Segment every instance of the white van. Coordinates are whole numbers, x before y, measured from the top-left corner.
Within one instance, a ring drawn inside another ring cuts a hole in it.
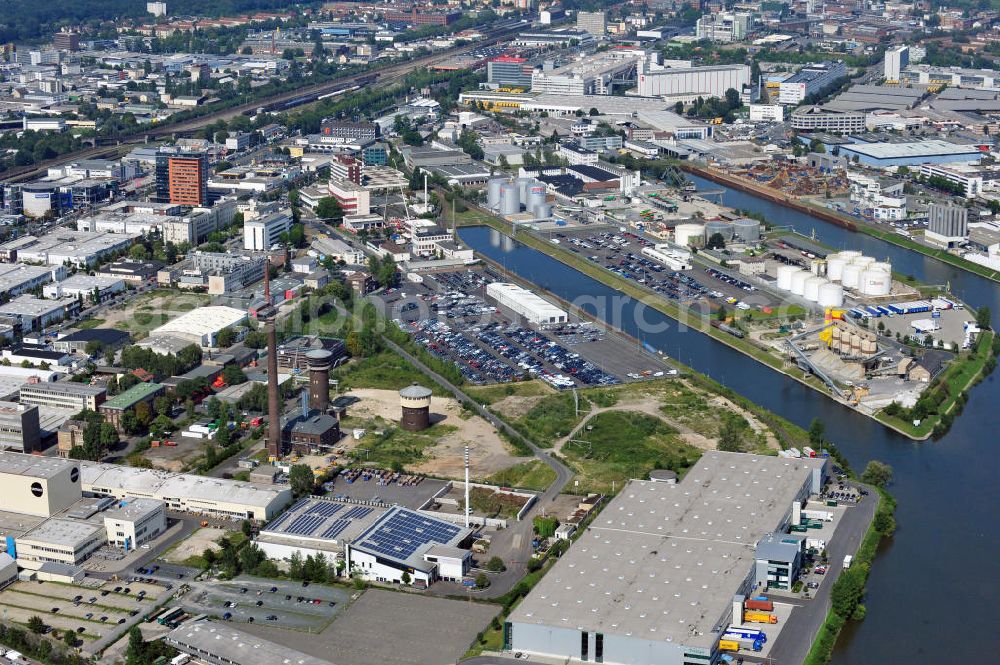
[[[843,568],[846,569],[850,568],[851,565],[853,560],[853,556],[851,555],[847,555],[844,557],[843,564]]]

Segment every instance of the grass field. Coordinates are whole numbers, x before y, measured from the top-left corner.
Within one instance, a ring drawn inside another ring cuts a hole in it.
[[[538,380],[517,382],[499,385],[479,386],[469,386],[464,389],[468,394],[482,404],[492,404],[511,396],[522,397],[532,397],[550,395],[554,393],[554,389],[542,381]]]
[[[100,326],[105,323],[105,320],[100,318],[91,318],[75,323],[74,326],[75,327],[82,330],[86,330],[96,328]]]
[[[441,438],[457,431],[457,427],[438,423],[420,432],[411,432],[395,427],[387,427],[379,433],[370,432],[358,442],[357,446],[352,452],[358,462],[373,463],[383,468],[402,469],[422,461],[426,450],[436,445]]]
[[[398,390],[415,383],[428,387],[438,395],[447,395],[441,388],[408,362],[391,351],[383,351],[371,357],[353,361],[332,372],[332,378],[339,380],[341,391],[351,388],[370,388]]]
[[[211,295],[195,293],[177,293],[172,291],[158,290],[143,294],[123,305],[118,306],[106,312],[106,321],[116,329],[128,331],[136,338],[144,337],[150,331],[185,313],[207,305],[211,302]]]
[[[597,415],[588,422],[588,429],[578,434],[574,442],[563,447],[563,455],[577,473],[581,491],[611,492],[615,488],[619,488],[629,479],[646,477],[652,469],[670,469],[682,474],[700,458],[701,451],[684,442],[677,431],[658,418],[646,414],[623,411],[609,411]]]
[[[516,429],[541,447],[553,447],[555,439],[567,435],[589,409],[589,404],[585,397],[581,396],[579,404],[581,415],[577,415],[573,394],[568,392],[546,396],[534,406],[522,417],[514,423]]]
[[[556,478],[555,472],[546,464],[539,460],[531,460],[493,474],[486,479],[487,483],[508,487],[541,491],[547,488]]]

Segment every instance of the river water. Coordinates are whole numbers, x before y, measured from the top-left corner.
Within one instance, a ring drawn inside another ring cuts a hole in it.
[[[992,375],[971,391],[967,407],[944,438],[917,444],[699,332],[690,331],[664,316],[537,251],[510,240],[485,226],[460,229],[461,238],[473,249],[504,265],[508,270],[578,305],[804,428],[817,416],[825,422],[827,433],[859,472],[871,458],[891,464],[896,480],[891,490],[898,499],[898,531],[877,557],[868,586],[866,619],[845,629],[834,655],[835,665],[881,665],[906,662],[940,665],[972,661],[989,653],[1000,618],[1000,578],[995,571],[993,554],[1000,548],[1000,530],[995,526],[996,507],[1000,505],[1000,485],[994,476],[991,459],[1000,440],[994,428],[1000,428],[1000,382]],[[954,293],[972,306],[989,305],[995,316],[1000,312],[1000,285],[870,237],[861,235],[744,193],[729,191],[722,196],[724,204],[761,213],[773,224],[788,225],[838,249],[857,249],[881,258],[888,256],[897,271],[931,283],[950,283]],[[718,189],[714,183],[691,177],[700,188]]]

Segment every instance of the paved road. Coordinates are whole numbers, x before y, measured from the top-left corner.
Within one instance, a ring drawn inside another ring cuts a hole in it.
[[[829,565],[826,579],[811,602],[806,602],[794,610],[779,634],[766,662],[781,665],[796,665],[803,662],[830,608],[830,594],[833,583],[841,571],[844,556],[856,553],[869,526],[874,518],[877,502],[876,494],[872,489],[862,485],[855,486],[869,490],[870,494],[854,507],[846,510],[828,546]]]
[[[503,595],[523,577],[526,571],[526,564],[532,553],[531,545],[534,514],[542,507],[553,501],[573,476],[573,472],[560,462],[538,447],[459,388],[429,368],[411,354],[388,339],[384,339],[385,344],[454,395],[459,400],[499,430],[530,448],[535,456],[555,471],[556,479],[538,498],[535,505],[522,521],[515,522],[507,529],[499,531],[491,540],[490,551],[504,559],[508,569],[502,573],[491,575],[491,585],[487,590],[476,593],[477,597],[491,598]],[[457,593],[467,593],[466,589],[454,583],[439,582],[430,588],[429,592],[436,595],[453,595]]]

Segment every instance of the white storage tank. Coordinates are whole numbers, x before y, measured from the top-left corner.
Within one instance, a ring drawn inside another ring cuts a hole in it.
[[[860,278],[860,290],[864,295],[873,296],[884,296],[889,294],[891,290],[891,274],[880,270],[865,269]]]
[[[686,223],[676,225],[675,232],[675,243],[682,246],[688,246],[694,243],[699,244],[705,240],[705,228],[702,224]]]
[[[892,273],[892,267],[891,263],[882,261],[876,261],[866,266],[870,270],[880,270],[891,275]]]
[[[546,187],[537,181],[529,186],[526,205],[526,210],[534,212],[536,208],[546,203]]]
[[[500,199],[500,213],[503,215],[516,215],[520,210],[520,202],[516,185],[511,183],[506,183],[501,186]]]
[[[519,198],[519,202],[522,206],[527,204],[528,188],[533,185],[540,184],[534,178],[524,177],[515,178],[515,184],[517,188],[517,193]]]
[[[734,229],[733,225],[727,222],[719,221],[708,221],[705,226],[705,233],[706,241],[717,233],[721,234],[725,241],[729,241],[733,239],[734,235]]]
[[[804,270],[799,270],[792,275],[790,291],[796,295],[803,295],[806,280],[812,278],[812,274]]]
[[[819,289],[828,282],[825,278],[816,276],[814,276],[807,279],[804,284],[803,295],[804,298],[812,302],[817,302],[819,298]]]
[[[547,203],[542,203],[531,210],[536,220],[546,220],[552,218],[552,205]]]
[[[782,290],[789,291],[791,290],[791,283],[792,275],[801,270],[795,266],[789,265],[778,265],[776,274],[777,278],[776,283],[778,288]]]
[[[860,266],[866,268],[871,264],[875,262],[874,257],[863,256],[852,258],[851,264]]]
[[[822,307],[827,308],[835,308],[843,306],[844,300],[844,294],[843,287],[837,284],[828,282],[819,287],[817,303]]]
[[[809,266],[810,272],[815,275],[822,275],[825,263],[821,260],[817,259],[812,259]]]
[[[853,250],[845,250],[838,254],[848,262],[850,262],[854,259],[863,256],[862,252]]]
[[[852,263],[844,266],[841,280],[844,287],[850,289],[858,289],[860,282],[860,277],[864,267]]]
[[[836,255],[833,255],[827,259],[827,270],[826,275],[829,280],[834,281],[841,281],[844,267],[847,263],[849,261],[839,254]]]
[[[736,240],[746,243],[755,243],[759,242],[761,234],[761,225],[758,220],[751,218],[740,218],[732,222]]]
[[[507,179],[499,178],[495,178],[488,181],[487,196],[487,207],[492,211],[499,210],[501,190],[502,185],[509,182]]]

